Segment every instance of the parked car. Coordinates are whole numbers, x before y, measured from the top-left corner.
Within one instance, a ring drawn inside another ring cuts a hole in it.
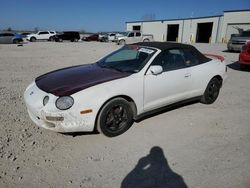
[[[65,31],[61,34],[57,34],[54,36],[54,40],[57,42],[62,42],[64,40],[68,40],[72,42],[76,42],[80,39],[80,35],[79,32],[71,31]]]
[[[25,38],[32,33],[28,32],[24,32],[20,34]]]
[[[250,41],[249,41],[244,45],[243,45],[241,53],[239,55],[239,61],[240,67],[241,69],[245,69],[246,67],[250,68]]]
[[[246,41],[250,40],[250,30],[247,30],[240,33],[241,34],[236,34],[232,35],[227,45],[228,51],[241,51],[242,47],[246,42]]]
[[[96,63],[80,65],[62,69],[48,73],[38,77],[25,90],[24,97],[31,120],[39,126],[53,131],[64,132],[92,131],[96,129],[105,135],[109,137],[120,135],[129,129],[135,120],[163,107],[188,100],[197,100],[203,103],[208,104],[215,102],[226,77],[226,64],[222,56],[210,55],[211,59],[202,54],[194,47],[190,45],[174,43],[160,42],[148,42],[146,43],[138,43],[131,45],[126,45],[120,49],[103,58]]]
[[[38,40],[45,40],[50,41],[54,40],[54,35],[55,37],[56,33],[55,31],[40,31],[35,34],[33,34],[27,35],[27,40],[32,41],[30,42],[34,42]]]
[[[23,42],[23,38],[22,35],[13,33],[0,33],[0,44],[9,44],[14,43],[14,44]]]
[[[132,32],[128,32],[123,36],[117,36],[115,40],[116,40],[117,44],[120,45],[129,44],[137,42],[148,42],[153,41],[153,35],[149,34],[144,34],[144,35],[139,31],[130,31]]]
[[[123,34],[117,33],[108,33],[108,41],[115,42],[116,40],[116,38],[124,36]]]
[[[108,35],[106,34],[99,34],[99,41],[102,42],[108,42]]]
[[[92,35],[85,37],[82,38],[83,41],[99,41],[99,34],[92,34]]]

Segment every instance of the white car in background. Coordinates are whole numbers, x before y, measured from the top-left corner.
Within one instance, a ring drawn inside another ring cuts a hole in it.
[[[54,40],[54,35],[55,37],[56,33],[55,31],[40,31],[35,34],[31,34],[27,35],[26,39],[32,42],[34,42],[38,40],[46,40],[50,41]]]
[[[93,64],[84,64],[77,66],[56,70],[38,77],[25,90],[24,97],[30,118],[34,123],[43,128],[58,132],[67,132],[92,131],[96,129],[105,135],[109,137],[120,135],[129,129],[135,120],[170,105],[192,100],[197,100],[205,104],[211,104],[217,99],[220,89],[225,81],[227,68],[223,57],[214,55],[205,56],[194,47],[190,45],[174,43],[160,42],[144,42],[131,45],[127,45],[105,57]]]
[[[108,33],[107,37],[108,35],[108,41],[115,42],[117,37],[121,37],[125,35],[118,33]]]

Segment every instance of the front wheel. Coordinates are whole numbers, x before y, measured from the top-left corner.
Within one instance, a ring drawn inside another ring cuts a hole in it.
[[[221,85],[221,82],[216,78],[212,78],[214,79],[211,79],[207,86],[207,87],[201,99],[201,102],[205,104],[211,104],[216,101],[216,100],[218,97]]]
[[[111,137],[117,136],[123,133],[129,129],[132,126],[133,122],[133,112],[129,103],[125,99],[121,98],[116,98],[106,103],[101,110],[98,117],[97,122],[97,130],[102,133],[106,136]]]
[[[121,40],[117,43],[120,45],[125,45],[126,44],[125,40]]]
[[[36,40],[36,38],[35,37],[31,37],[30,41],[33,42],[37,41]]]

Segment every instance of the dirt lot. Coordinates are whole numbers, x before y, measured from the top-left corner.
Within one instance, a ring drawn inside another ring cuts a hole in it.
[[[204,52],[225,55],[228,65],[228,79],[222,89],[218,99],[213,105],[205,105],[198,103],[172,110],[144,120],[136,124],[124,134],[115,138],[108,138],[99,134],[91,134],[65,135],[48,131],[40,128],[33,124],[28,116],[23,98],[23,93],[28,84],[36,77],[51,70],[73,65],[93,62],[109,52],[119,48],[113,43],[67,43],[40,42],[35,43],[29,43],[20,48],[15,45],[0,45],[0,173],[0,187],[99,187],[113,188],[120,187],[205,187],[209,188],[214,187],[250,187],[250,71],[240,71],[237,65],[238,53],[222,52],[226,49],[225,45],[218,45],[197,44],[197,48]]]

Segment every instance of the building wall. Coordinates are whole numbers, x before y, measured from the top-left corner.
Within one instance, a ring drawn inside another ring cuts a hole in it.
[[[196,42],[197,29],[198,23],[202,23],[211,22],[213,23],[211,38],[211,43],[222,42],[227,42],[229,39],[232,33],[238,33],[238,31],[233,27],[237,26],[245,30],[250,28],[250,10],[245,11],[240,11],[224,12],[224,16],[215,16],[203,18],[192,18],[188,19],[170,20],[166,20],[139,22],[130,22],[126,24],[127,31],[131,31],[134,25],[141,25],[141,29],[142,33],[147,34],[154,34],[154,41],[166,41],[167,37],[167,30],[169,24],[179,24],[178,42],[187,43],[191,43]]]
[[[176,42],[182,42],[183,30],[183,21],[181,20],[177,20],[179,21],[163,21],[164,28],[163,29],[164,41],[167,41],[167,35],[168,29],[168,25],[178,24],[179,26],[178,37],[178,41]]]
[[[250,11],[241,11],[237,12],[225,12],[224,15],[224,19],[222,28],[221,33],[221,39],[219,39],[223,42],[227,42],[230,38],[231,34],[233,34],[233,32],[237,33],[239,32],[235,29],[236,30],[231,29],[234,27],[232,26],[238,26],[244,29],[245,30],[250,29]]]

